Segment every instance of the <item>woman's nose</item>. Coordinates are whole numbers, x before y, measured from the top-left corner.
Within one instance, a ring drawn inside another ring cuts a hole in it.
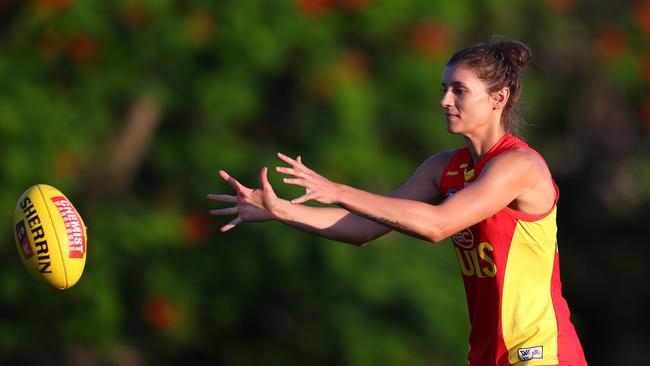
[[[443,109],[448,107],[452,105],[451,101],[451,97],[449,92],[448,91],[444,91],[440,101],[440,104]]]

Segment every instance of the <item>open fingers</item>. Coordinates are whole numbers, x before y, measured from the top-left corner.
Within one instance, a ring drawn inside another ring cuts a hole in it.
[[[226,182],[227,182],[239,193],[243,190],[246,188],[242,185],[235,179],[226,172],[220,169],[219,174]]]
[[[209,210],[209,214],[212,215],[230,215],[237,214],[239,209],[235,206],[236,207],[232,207],[220,209],[213,209]]]
[[[302,163],[302,159],[299,155],[295,160],[281,153],[278,153],[278,157],[292,167],[276,167],[276,170],[281,173],[289,175],[300,176],[304,174],[313,174],[314,172]]]
[[[207,197],[208,200],[223,202],[233,203],[237,202],[237,196],[228,195],[212,194],[208,194]]]
[[[277,155],[279,158],[291,166],[294,170],[299,171],[303,171],[307,172],[310,171],[302,162],[302,160],[300,156],[297,157],[297,159],[293,159],[283,154],[278,152]]]
[[[283,181],[286,184],[296,185],[298,186],[305,187],[306,189],[306,184],[304,180],[299,178],[284,178]]]
[[[240,218],[238,215],[238,217],[234,219],[230,222],[222,227],[220,230],[222,232],[226,232],[230,230],[242,222],[241,216]]]
[[[279,158],[288,164],[292,166],[295,166],[298,162],[295,160],[279,152],[277,154],[278,158]]]
[[[298,173],[295,169],[286,167],[278,167],[280,166],[276,167],[276,171],[283,174],[290,175],[294,175],[294,176],[298,175]]]

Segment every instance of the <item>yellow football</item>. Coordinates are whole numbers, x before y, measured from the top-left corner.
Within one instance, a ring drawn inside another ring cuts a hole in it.
[[[72,204],[59,190],[51,186],[43,184],[39,184],[29,188],[20,198],[16,206],[14,217],[14,235],[18,250],[24,264],[29,271],[42,278],[56,288],[65,289],[74,285],[80,278],[83,272],[86,260],[87,244],[86,228],[81,217]]]

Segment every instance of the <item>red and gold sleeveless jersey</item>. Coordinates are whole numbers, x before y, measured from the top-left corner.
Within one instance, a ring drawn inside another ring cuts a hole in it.
[[[570,311],[561,291],[556,232],[556,203],[548,212],[540,215],[529,215],[507,207],[488,218],[452,236],[466,291],[471,325],[469,360],[470,366],[515,365],[587,365],[582,348],[570,319]],[[475,167],[468,148],[459,149],[448,164],[441,178],[441,191],[447,198],[470,184],[479,176],[485,164],[500,153],[513,148],[525,148],[534,151],[524,142],[508,133],[496,144]],[[554,184],[556,191],[556,202],[560,192]]]

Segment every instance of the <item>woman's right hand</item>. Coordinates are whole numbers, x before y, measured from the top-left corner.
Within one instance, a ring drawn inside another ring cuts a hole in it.
[[[223,170],[218,171],[220,176],[233,187],[237,194],[236,196],[230,195],[210,194],[206,195],[209,200],[220,202],[235,203],[235,206],[222,209],[214,209],[209,211],[210,215],[237,215],[237,217],[221,228],[220,231],[225,232],[233,228],[243,222],[261,222],[276,219],[272,210],[279,200],[268,180],[267,175],[267,169],[265,166],[261,171],[260,176],[260,188],[253,190],[243,185]]]

